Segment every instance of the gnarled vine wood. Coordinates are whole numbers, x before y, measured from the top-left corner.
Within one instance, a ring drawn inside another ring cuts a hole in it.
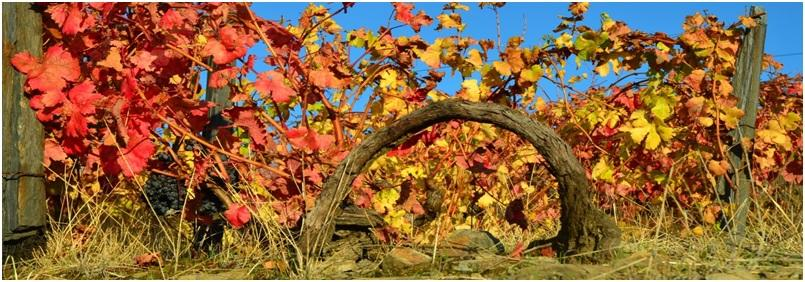
[[[371,135],[352,151],[337,167],[334,173],[325,180],[322,192],[316,201],[316,205],[306,216],[299,243],[303,255],[307,258],[319,255],[322,248],[332,237],[335,224],[334,220],[339,214],[341,204],[350,191],[351,183],[361,173],[377,158],[394,148],[414,134],[435,124],[451,120],[464,120],[491,124],[513,132],[533,145],[547,162],[549,172],[558,180],[561,209],[561,228],[557,236],[551,241],[559,253],[565,255],[575,254],[584,260],[596,262],[605,260],[611,257],[611,250],[620,243],[620,230],[612,220],[592,203],[590,192],[591,185],[582,166],[572,153],[571,147],[550,128],[529,118],[518,111],[496,104],[476,102],[454,99],[449,99],[431,104],[412,112]]]

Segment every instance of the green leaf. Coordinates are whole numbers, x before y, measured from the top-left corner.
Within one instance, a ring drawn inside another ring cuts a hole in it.
[[[584,60],[588,60],[592,58],[596,52],[608,39],[608,34],[605,32],[600,33],[589,31],[582,34],[577,38],[575,42],[574,47],[578,52],[578,57]]]
[[[604,181],[608,183],[614,183],[614,171],[608,163],[607,158],[601,158],[596,165],[592,168],[592,178],[595,180],[600,180]]]

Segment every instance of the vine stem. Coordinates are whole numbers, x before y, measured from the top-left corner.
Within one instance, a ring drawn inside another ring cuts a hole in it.
[[[189,59],[195,63],[203,67],[207,70],[211,72],[213,72],[214,71],[212,67],[202,62],[198,59],[194,57],[183,51],[177,47],[169,43],[166,43],[165,46],[185,57]]]

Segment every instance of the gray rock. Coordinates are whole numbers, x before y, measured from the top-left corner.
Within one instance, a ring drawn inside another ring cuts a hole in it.
[[[424,270],[431,264],[431,257],[414,249],[405,247],[398,247],[391,250],[385,257],[382,262],[381,267],[385,272],[393,274],[404,274]]]
[[[451,257],[454,256],[467,256],[476,253],[491,253],[500,255],[505,253],[505,249],[502,243],[490,233],[486,231],[481,231],[464,229],[452,232],[440,245],[441,245],[438,251],[438,255]]]

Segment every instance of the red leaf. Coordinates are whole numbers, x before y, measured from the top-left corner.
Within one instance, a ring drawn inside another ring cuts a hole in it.
[[[251,216],[248,208],[240,204],[232,204],[224,213],[225,217],[233,227],[234,229],[238,229],[242,227],[246,223],[250,220]]]
[[[104,173],[110,176],[114,176],[122,172],[124,176],[131,178],[135,175],[143,171],[146,166],[149,159],[155,150],[155,146],[148,137],[140,135],[130,131],[129,141],[126,147],[120,149],[116,146],[103,145],[100,149],[101,161],[103,167]]]
[[[287,136],[289,140],[294,147],[311,151],[323,150],[331,146],[334,142],[334,137],[331,135],[319,135],[315,131],[302,127],[300,128],[291,129],[287,131]]]
[[[635,110],[640,104],[639,100],[639,96],[637,93],[633,93],[629,90],[618,93],[613,101],[627,107],[630,112]]]
[[[88,132],[88,128],[86,115],[94,115],[95,111],[94,103],[103,96],[95,92],[95,87],[90,81],[86,80],[71,89],[68,94],[69,103],[65,104],[63,113],[68,119],[67,123],[65,126],[65,131],[66,135],[74,137],[84,137]]]
[[[83,138],[78,138],[66,136],[63,140],[61,145],[65,152],[67,154],[71,156],[78,156],[84,154],[87,148],[88,141]]]
[[[146,71],[153,71],[154,69],[152,64],[154,60],[158,57],[154,55],[147,51],[138,51],[134,56],[130,57],[130,61],[137,67]]]
[[[412,91],[408,91],[403,97],[406,101],[419,103],[425,100],[428,92],[429,92],[429,90],[425,88],[420,88]]]
[[[25,51],[25,52],[18,53],[13,56],[11,60],[11,64],[20,72],[24,74],[28,74],[40,66],[37,58],[31,55],[29,52]]]
[[[556,256],[556,252],[554,251],[552,247],[548,246],[540,249],[540,255],[546,257],[554,257]]]
[[[87,16],[81,9],[84,5],[80,3],[70,3],[68,4],[59,4],[51,5],[47,8],[46,12],[50,13],[52,19],[62,28],[62,32],[66,35],[73,35],[80,32],[95,24],[95,18],[91,16]]]
[[[174,27],[182,24],[184,18],[178,13],[173,9],[168,9],[165,13],[160,20],[160,26],[166,29],[171,29]]]
[[[45,141],[44,148],[44,152],[45,158],[44,163],[46,167],[50,166],[51,162],[54,161],[59,162],[64,161],[67,157],[67,155],[59,144],[54,139],[50,138]]]
[[[266,141],[267,135],[265,127],[261,121],[255,116],[255,112],[260,110],[252,107],[235,107],[226,111],[235,126],[243,127],[246,128],[249,135],[255,145],[262,147],[266,145]]]
[[[410,22],[411,20],[414,16],[412,13],[412,8],[413,10],[414,5],[409,3],[402,3],[396,2],[391,4],[395,7],[395,19],[396,19],[401,22],[406,23]]]
[[[510,257],[515,259],[519,259],[521,258],[523,253],[526,248],[525,244],[521,241],[519,241],[515,246],[509,256]]]
[[[41,104],[42,108],[47,107],[53,107],[58,105],[62,103],[66,97],[65,96],[61,91],[50,91],[44,93],[40,95],[40,99],[38,100]]]
[[[262,97],[265,98],[270,94],[273,101],[279,103],[285,103],[290,102],[290,97],[297,95],[293,90],[284,84],[282,74],[275,71],[269,71],[259,74],[255,83],[255,88]]]
[[[392,3],[395,9],[396,14],[395,18],[399,21],[412,27],[415,32],[419,32],[422,25],[430,25],[433,21],[431,17],[427,16],[421,9],[417,15],[413,15],[412,11],[414,6],[413,4],[399,3]]]
[[[423,131],[412,136],[400,145],[397,147],[391,150],[386,155],[390,157],[395,156],[404,156],[408,154],[412,151],[414,146],[419,142],[419,140],[423,138],[425,131]]]
[[[219,70],[212,73],[210,77],[210,81],[209,85],[213,88],[220,88],[226,86],[230,80],[234,79],[239,72],[239,69],[235,67],[231,67]]]
[[[225,26],[219,30],[219,39],[208,39],[207,43],[201,53],[205,56],[213,55],[213,63],[221,65],[227,64],[245,55],[249,48],[255,43],[251,36],[244,34],[239,34],[237,30],[229,26]]]
[[[254,54],[252,54],[248,56],[247,60],[243,65],[241,70],[241,74],[246,75],[249,71],[253,71],[254,69],[254,65],[256,57]]]
[[[56,45],[49,48],[44,56],[44,60],[41,62],[27,52],[16,54],[11,61],[14,67],[21,72],[29,76],[27,82],[31,88],[40,90],[44,92],[53,91],[61,91],[66,85],[66,81],[76,81],[80,76],[80,68],[78,60],[60,46]]]

